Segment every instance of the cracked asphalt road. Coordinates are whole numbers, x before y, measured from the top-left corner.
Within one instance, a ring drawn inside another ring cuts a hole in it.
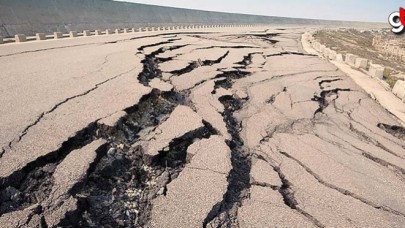
[[[0,46],[1,90],[0,137],[0,224],[4,227],[310,227],[402,227],[405,222],[405,131],[400,121],[371,98],[349,77],[325,60],[305,52],[301,45],[301,35],[306,29],[287,27],[282,30],[278,28],[231,28],[173,33],[129,34],[6,45]]]

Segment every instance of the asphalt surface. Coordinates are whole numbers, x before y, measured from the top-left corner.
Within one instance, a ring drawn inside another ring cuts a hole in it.
[[[0,224],[4,227],[75,227],[336,227],[403,227],[405,223],[405,131],[400,120],[385,109],[347,75],[330,62],[302,49],[301,35],[310,28],[237,28],[185,31],[117,35],[1,45],[0,50],[0,106]]]

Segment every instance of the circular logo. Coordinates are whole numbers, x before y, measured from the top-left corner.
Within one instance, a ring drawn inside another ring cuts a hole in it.
[[[396,34],[401,34],[404,30],[404,24],[403,26],[400,19],[400,15],[401,16],[399,12],[394,12],[390,14],[389,18],[389,22],[392,27],[393,27],[392,32]]]

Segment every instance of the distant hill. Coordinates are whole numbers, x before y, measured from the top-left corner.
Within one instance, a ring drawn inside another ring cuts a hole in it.
[[[184,9],[123,2],[117,2],[109,0],[0,0],[0,36],[9,37],[19,33],[28,35],[32,35],[38,32],[51,33],[56,31],[65,32],[72,30],[80,31],[87,29],[91,30],[146,26],[159,26],[197,24],[291,24],[326,25],[346,25],[361,26],[365,23],[302,19],[241,14],[225,13]],[[381,26],[381,24],[375,24],[375,26]]]

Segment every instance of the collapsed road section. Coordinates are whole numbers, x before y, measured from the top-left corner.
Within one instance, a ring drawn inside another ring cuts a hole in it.
[[[166,33],[105,40],[101,36],[100,43],[48,48],[2,57],[0,64],[15,80],[29,88],[24,91],[17,87],[18,93],[5,93],[3,97],[11,101],[2,103],[6,108],[1,119],[0,196],[0,223],[4,227],[292,227],[353,227],[402,227],[405,221],[405,202],[403,198],[405,158],[404,130],[401,123],[359,88],[351,79],[325,60],[304,52],[300,44],[301,29],[285,28],[268,28],[252,32],[248,28],[227,32],[202,32]],[[32,55],[42,55],[27,63],[32,70],[31,75],[40,81],[28,86],[23,69],[10,70],[16,59],[28,59]],[[73,58],[57,58],[78,51],[84,54]],[[9,107],[11,103],[25,108],[16,111]],[[72,71],[58,71],[66,65],[71,66]],[[53,63],[44,65],[44,59]],[[50,89],[42,87],[51,83]]]

